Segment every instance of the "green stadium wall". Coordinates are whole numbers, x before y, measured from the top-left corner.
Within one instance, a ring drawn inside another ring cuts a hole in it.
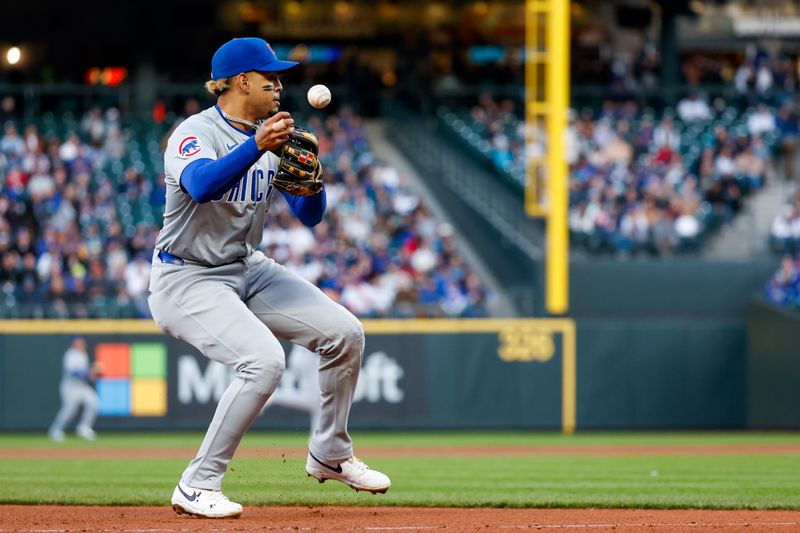
[[[548,319],[523,320],[393,321],[388,330],[383,321],[366,321],[367,343],[359,395],[352,412],[351,427],[359,429],[433,429],[443,428],[560,430],[568,426],[565,355],[568,348],[563,332],[541,327]],[[577,357],[575,374],[574,421],[577,429],[668,429],[743,428],[748,423],[746,328],[738,318],[641,318],[585,318],[577,320]],[[164,353],[165,411],[155,416],[145,413],[99,417],[98,429],[205,429],[218,398],[230,378],[225,367],[212,365],[189,345],[158,333],[150,323],[137,323],[132,329],[128,323],[45,323],[42,331],[13,332],[16,323],[8,322],[0,335],[0,430],[45,431],[58,409],[62,355],[74,333],[86,334],[91,355],[102,344],[138,344]],[[256,428],[307,429],[308,414],[275,406],[256,421]]]
[[[748,311],[747,406],[747,427],[762,429],[800,429],[800,312],[776,307],[756,298],[750,303]]]

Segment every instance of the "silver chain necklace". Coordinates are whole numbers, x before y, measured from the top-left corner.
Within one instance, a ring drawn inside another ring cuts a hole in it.
[[[234,122],[245,126],[254,131],[258,129],[263,120],[261,120],[256,123],[243,119],[233,117],[222,111],[223,117],[230,122]]]

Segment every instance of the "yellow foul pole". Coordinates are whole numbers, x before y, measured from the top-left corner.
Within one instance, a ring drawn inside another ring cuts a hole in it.
[[[568,171],[565,149],[565,138],[569,100],[569,71],[570,33],[569,0],[549,0],[550,11],[549,24],[547,31],[547,44],[549,59],[546,69],[547,74],[546,89],[549,104],[547,126],[548,149],[547,160],[550,203],[546,227],[547,248],[546,261],[546,310],[552,314],[565,314],[568,309],[569,236],[567,220],[568,214]]]
[[[526,86],[525,99],[527,163],[525,182],[525,209],[528,216],[546,218],[546,262],[545,303],[546,311],[553,316],[567,314],[569,302],[568,169],[565,144],[569,101],[570,31],[570,0],[525,0],[526,35],[525,78]],[[576,427],[576,335],[574,322],[570,321],[570,327],[563,331],[562,428],[565,433],[572,433]]]

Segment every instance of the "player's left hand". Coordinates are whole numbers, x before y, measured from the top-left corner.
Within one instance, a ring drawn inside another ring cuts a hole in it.
[[[103,375],[104,367],[102,363],[96,361],[92,365],[90,369],[89,376],[90,380],[94,380]]]
[[[322,173],[322,166],[318,158],[319,145],[316,136],[311,132],[302,128],[295,128],[287,143],[283,146],[277,172],[273,179],[272,184],[277,190],[297,196],[309,196],[317,194],[322,191],[323,186]]]

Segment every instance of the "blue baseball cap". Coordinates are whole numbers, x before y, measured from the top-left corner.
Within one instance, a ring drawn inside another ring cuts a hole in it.
[[[211,79],[216,80],[227,78],[248,71],[279,72],[294,68],[299,62],[279,60],[271,47],[265,40],[260,38],[249,37],[247,38],[236,38],[225,43],[217,50],[212,58],[211,69]]]

